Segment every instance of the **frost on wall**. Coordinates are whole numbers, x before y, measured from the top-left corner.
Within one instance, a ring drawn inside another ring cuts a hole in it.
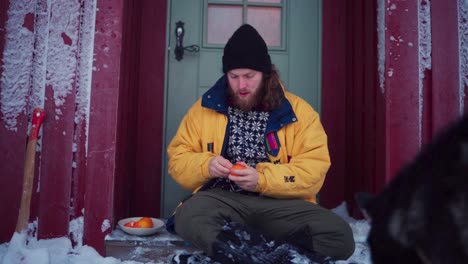
[[[51,15],[50,22],[52,26],[49,31],[46,85],[50,85],[53,89],[53,95],[56,108],[56,114],[55,118],[59,119],[61,112],[59,107],[63,105],[67,96],[70,95],[73,89],[73,83],[75,79],[77,59],[77,50],[78,30],[77,26],[80,16],[80,6],[77,1],[63,0],[54,0],[51,5]]]
[[[21,1],[10,1],[10,7],[7,14],[9,18],[6,24],[6,35],[5,48],[3,54],[3,70],[1,78],[1,91],[0,98],[2,117],[7,129],[13,131],[17,131],[17,117],[22,113],[26,111],[27,99],[30,92],[31,81],[30,74],[32,65],[34,38],[34,33],[28,28],[23,26],[26,18],[28,14],[34,14],[35,1],[31,0],[25,0]]]
[[[459,6],[458,14],[459,34],[459,51],[460,75],[459,73],[460,79],[460,111],[461,115],[464,111],[464,99],[466,95],[465,92],[465,87],[468,87],[468,0],[459,0],[458,8]]]
[[[418,16],[419,38],[419,68],[420,80],[424,79],[424,73],[425,69],[430,70],[432,65],[431,54],[432,50],[431,41],[431,27],[430,6],[430,2],[427,0],[419,0],[418,3],[418,11],[419,18]]]
[[[55,119],[59,119],[61,114],[60,110],[66,99],[73,91],[73,86],[76,82],[76,104],[75,123],[87,122],[89,115],[89,100],[91,80],[96,4],[95,0],[84,1],[82,7],[79,0],[45,0],[41,1],[29,0],[16,0],[9,3],[8,18],[5,28],[6,37],[0,86],[1,92],[0,101],[3,123],[8,130],[17,131],[17,118],[22,113],[29,115],[34,107],[44,107],[45,88],[50,86],[53,90],[53,100],[55,107]],[[25,27],[27,19],[28,24],[34,24],[34,28]]]
[[[78,73],[76,101],[77,109],[75,113],[75,123],[79,124],[86,121],[86,134],[89,130],[89,114],[90,104],[91,86],[94,40],[95,25],[96,9],[96,0],[91,1],[85,1],[82,13],[81,24],[79,49],[78,53],[80,59],[78,69]],[[87,143],[85,152],[87,154]]]
[[[431,32],[430,0],[418,0],[418,33],[419,51],[418,55],[419,59],[419,133],[419,146],[422,146],[422,124],[424,92],[424,88],[423,81],[425,77],[424,71],[431,70],[432,66],[432,47],[431,43],[432,39]]]
[[[378,45],[378,67],[379,81],[380,89],[383,95],[385,92],[385,30],[386,32],[385,23],[385,11],[386,9],[385,0],[378,0],[377,11],[377,23]]]
[[[36,14],[34,26],[35,36],[35,45],[32,70],[32,82],[31,86],[32,91],[29,97],[29,105],[27,113],[32,113],[33,109],[37,107],[44,108],[44,102],[45,90],[44,92],[45,83],[47,55],[47,47],[49,27],[50,5],[50,1],[38,1],[35,12]]]
[[[85,1],[85,6],[83,10],[80,34],[79,53],[80,60],[78,70],[79,76],[77,86],[77,98],[76,98],[78,109],[76,115],[75,121],[77,124],[85,118],[87,119],[89,112],[90,92],[92,71],[93,55],[93,49],[95,25],[96,3],[95,1]]]

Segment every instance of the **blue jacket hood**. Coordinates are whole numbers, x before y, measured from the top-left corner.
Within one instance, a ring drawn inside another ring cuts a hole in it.
[[[224,74],[208,91],[203,94],[201,103],[203,107],[211,109],[223,114],[227,115],[229,106],[227,100],[228,96],[227,89],[227,78]],[[298,120],[289,101],[284,97],[280,106],[270,112],[270,118],[267,125],[266,132],[276,131],[285,126]]]

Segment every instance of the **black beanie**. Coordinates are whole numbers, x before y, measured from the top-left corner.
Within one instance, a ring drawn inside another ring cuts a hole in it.
[[[233,69],[246,68],[266,73],[270,73],[272,69],[270,55],[269,57],[267,46],[264,40],[260,35],[255,28],[248,24],[244,24],[236,30],[227,43],[224,49],[224,54],[222,59],[223,63],[223,72],[226,73]]]

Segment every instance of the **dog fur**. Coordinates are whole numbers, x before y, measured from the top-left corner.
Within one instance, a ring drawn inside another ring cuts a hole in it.
[[[468,263],[468,115],[466,115],[437,135],[433,141],[423,147],[421,151],[415,159],[402,169],[380,194],[364,203],[365,209],[371,220],[371,228],[368,239],[371,248],[372,262],[376,264],[383,263]]]

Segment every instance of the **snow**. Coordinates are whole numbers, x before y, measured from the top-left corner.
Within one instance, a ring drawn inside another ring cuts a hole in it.
[[[29,28],[23,26],[27,14],[34,13],[34,9],[36,1],[30,0],[28,1],[11,1],[8,13],[9,18],[6,24],[6,36],[5,47],[3,55],[3,70],[0,83],[2,87],[0,96],[1,104],[1,110],[6,129],[13,131],[17,131],[17,118],[20,114],[25,112],[28,101],[27,99],[30,93],[30,88],[31,84],[30,73],[33,63],[34,35]]]
[[[430,1],[426,0],[419,0],[418,3],[418,24],[419,32],[418,30],[419,53],[418,52],[419,58],[419,125],[418,132],[419,146],[422,147],[422,127],[423,117],[422,119],[423,112],[424,88],[423,81],[425,77],[425,70],[431,70],[432,66],[432,61],[431,54],[432,50],[431,41],[431,26],[430,5]]]
[[[425,76],[424,75],[424,70],[431,70],[432,66],[431,54],[432,50],[431,41],[431,31],[430,2],[425,0],[418,1],[419,17],[418,21],[419,33],[419,46],[420,78],[421,80],[420,85],[422,85],[422,80]]]
[[[96,6],[96,1],[87,1],[81,6],[79,1],[59,0],[36,1],[32,0],[23,0],[19,1],[11,1],[8,13],[8,19],[5,27],[6,35],[5,49],[3,55],[3,70],[0,82],[1,87],[0,102],[5,126],[8,130],[17,131],[17,119],[20,114],[30,115],[33,109],[39,107],[44,108],[46,89],[52,89],[53,102],[55,107],[55,120],[59,120],[62,113],[61,107],[70,95],[76,95],[76,108],[75,123],[86,122],[89,118],[89,108],[93,54],[94,33]]]
[[[84,2],[81,24],[79,50],[79,57],[80,59],[78,69],[77,91],[76,98],[77,110],[75,114],[75,123],[78,124],[85,122],[86,127],[85,131],[86,135],[85,137],[88,138],[89,124],[90,99],[91,91],[92,67],[93,62],[94,42],[95,23],[96,15],[96,0]],[[85,154],[88,154],[88,143],[86,140],[85,149]]]
[[[32,84],[29,100],[30,100],[27,113],[32,113],[34,108],[44,108],[45,92],[44,88],[46,83],[46,67],[45,67],[47,60],[47,43],[48,39],[45,37],[48,35],[49,27],[49,12],[50,8],[49,5],[43,7],[44,1],[38,2],[35,10],[36,14],[34,25],[34,39],[34,50],[32,72]],[[42,143],[42,136],[39,141]]]
[[[109,229],[110,227],[111,229],[111,224],[109,220],[107,219],[105,219],[102,224],[101,227],[101,232],[103,232],[103,233]]]
[[[37,227],[37,221],[29,224],[28,229],[20,233],[15,232],[12,237],[11,241],[0,245],[0,263],[5,264],[58,264],[62,263],[77,264],[139,264],[144,262],[122,260],[111,257],[103,257],[93,248],[82,244],[83,234],[83,216],[71,221],[69,230],[71,239],[64,237],[49,239],[37,239],[36,233]],[[344,202],[332,210],[350,224],[353,231],[356,247],[354,254],[346,261],[338,261],[337,264],[356,263],[364,264],[371,263],[370,256],[370,251],[367,245],[366,239],[370,228],[369,223],[365,220],[357,220],[349,216],[346,207],[346,203]],[[135,241],[135,236],[127,235],[120,230],[115,230],[105,238],[111,238],[114,240],[127,240],[131,238]],[[143,253],[144,248],[136,247],[135,254]],[[157,241],[168,241],[172,238],[163,236]],[[303,256],[298,255],[294,258],[300,262]],[[144,263],[167,263],[165,262],[154,262],[150,261]],[[107,219],[102,226],[110,224]],[[140,237],[142,242],[149,238]]]
[[[79,217],[70,221],[69,228],[70,235],[72,240],[78,247],[82,246],[83,232],[84,220],[82,216],[80,217]]]
[[[385,25],[385,0],[378,0],[377,5],[377,30],[378,42],[377,46],[378,50],[378,64],[379,84],[380,90],[383,95],[385,92],[385,30],[386,32]],[[388,76],[391,77],[391,75]]]
[[[335,262],[338,264],[353,263],[357,263],[362,264],[371,263],[370,250],[367,243],[367,237],[370,230],[370,226],[368,220],[357,220],[349,216],[348,212],[346,208],[346,202],[342,202],[337,208],[331,210],[340,216],[349,223],[353,231],[354,239],[356,244],[356,248],[352,256],[346,261],[341,261]]]
[[[46,85],[52,87],[54,101],[56,108],[55,110],[56,114],[55,119],[59,119],[62,114],[60,107],[65,103],[65,99],[72,93],[76,73],[77,55],[77,42],[79,34],[79,28],[78,28],[80,16],[80,5],[77,1],[61,0],[54,0],[51,4],[50,30],[49,31],[48,43],[47,74]]]
[[[71,236],[78,241],[74,247],[70,238],[63,237],[51,239],[43,239],[37,240],[35,233],[37,229],[37,221],[28,225],[28,229],[20,233],[15,232],[12,237],[11,241],[0,245],[0,263],[7,264],[60,264],[64,263],[73,264],[119,264],[124,263],[128,264],[141,263],[133,261],[124,261],[111,257],[103,257],[93,248],[82,244],[83,224],[83,217],[73,220],[70,224],[70,230]]]
[[[460,99],[460,114],[463,114],[464,110],[464,100],[466,95],[465,92],[465,88],[468,87],[468,0],[459,0],[458,20],[459,22],[459,48],[460,54],[459,52],[460,84],[460,88],[459,92],[460,96],[459,101]]]

